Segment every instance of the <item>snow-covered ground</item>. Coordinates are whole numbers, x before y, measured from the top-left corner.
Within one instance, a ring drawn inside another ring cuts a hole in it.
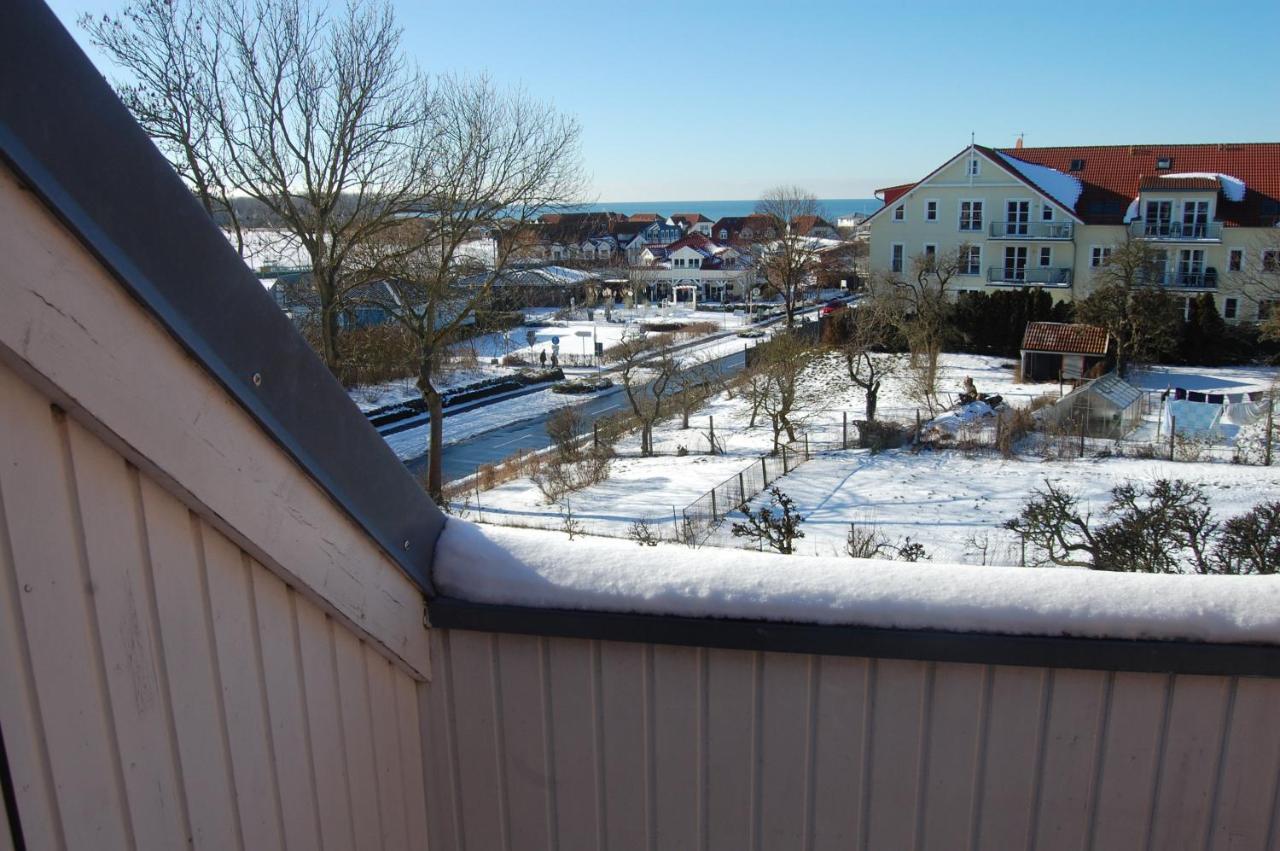
[[[1097,511],[1106,504],[1111,489],[1124,482],[1179,477],[1204,484],[1217,516],[1226,519],[1280,493],[1280,468],[1117,458],[1049,462],[1036,457],[1007,460],[988,453],[890,451],[879,455],[852,450],[831,452],[802,465],[777,482],[806,518],[799,554],[842,557],[849,524],[874,525],[890,541],[921,541],[934,561],[1018,564],[1022,556],[1017,541],[999,528],[1047,478],[1076,492]],[[660,534],[673,537],[672,514],[752,463],[772,446],[767,423],[748,428],[749,407],[744,399],[720,395],[695,415],[686,431],[673,419],[654,430],[659,457],[640,458],[635,436],[622,440],[610,480],[570,495],[573,512],[587,533],[624,537],[634,520],[649,519]],[[808,380],[817,400],[802,426],[814,442],[839,440],[843,411],[853,420],[862,418],[863,391],[849,383],[839,356],[828,356],[814,367]],[[941,388],[957,394],[966,375],[982,393],[997,393],[1017,407],[1038,396],[1060,394],[1058,384],[1014,384],[1011,360],[949,353],[942,359]],[[531,481],[518,479],[481,493],[471,516],[487,522],[554,529],[562,527],[562,506],[549,504]],[[1268,387],[1275,371],[1251,368],[1200,369],[1164,368],[1134,377],[1138,385],[1153,390],[1168,386],[1235,391]],[[918,406],[901,377],[887,381],[879,396],[880,416],[910,423]],[[711,416],[726,455],[708,456],[707,432]],[[743,544],[729,535],[727,524],[708,543],[732,548]],[[682,444],[691,454],[674,456]]]

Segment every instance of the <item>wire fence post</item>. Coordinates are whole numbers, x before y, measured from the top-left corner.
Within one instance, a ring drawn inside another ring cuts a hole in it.
[[[593,422],[593,448],[599,449],[599,425],[598,421]]]
[[[913,443],[919,443],[921,428],[921,419],[918,407],[915,411],[915,426]]]
[[[739,489],[739,495],[738,506],[745,506],[747,499],[745,489],[744,474],[741,470],[738,475]]]
[[[1272,460],[1272,448],[1274,419],[1273,416],[1275,400],[1271,397],[1268,401],[1267,417],[1265,439],[1264,460],[1265,466],[1271,466]]]
[[[1171,416],[1171,426],[1169,436],[1169,457],[1172,462],[1174,460],[1175,452],[1176,421],[1176,417]]]
[[[808,461],[811,457],[809,443],[809,438],[807,433],[805,433],[804,438],[804,459]]]
[[[762,480],[762,486],[767,486],[769,482],[766,459],[766,456],[761,456]]]
[[[714,416],[709,416],[709,430],[710,450],[710,454],[714,455],[717,454],[717,448],[714,427]]]
[[[716,493],[714,486],[710,491],[711,512],[713,524],[718,520]]]
[[[848,412],[844,410],[843,415],[842,438],[842,450],[848,450]]]
[[[789,472],[788,464],[787,447],[784,443],[781,448],[783,472],[783,476]]]

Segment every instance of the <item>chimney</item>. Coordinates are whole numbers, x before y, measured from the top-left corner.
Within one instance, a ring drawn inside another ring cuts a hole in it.
[[[1015,149],[1022,149],[1024,142],[1024,134],[1020,133],[1017,138],[1015,144]]]

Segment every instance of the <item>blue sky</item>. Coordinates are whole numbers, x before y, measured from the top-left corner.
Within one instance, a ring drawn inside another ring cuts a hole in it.
[[[971,130],[979,142],[1002,147],[1024,132],[1027,145],[1280,140],[1280,77],[1271,68],[1280,9],[1278,2],[1184,3],[1003,3],[839,2],[621,3],[395,0],[409,54],[427,71],[488,72],[496,81],[523,86],[529,93],[577,116],[583,127],[583,151],[596,199],[613,201],[752,198],[776,183],[798,183],[822,197],[866,197],[874,188],[918,178],[968,143]],[[52,0],[51,7],[69,25],[79,13],[118,9],[121,0]]]

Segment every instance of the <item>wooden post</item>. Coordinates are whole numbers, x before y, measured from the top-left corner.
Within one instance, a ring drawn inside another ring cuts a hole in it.
[[[842,440],[842,449],[848,450],[848,412],[844,410],[843,415]]]
[[[747,499],[745,492],[744,474],[741,470],[738,475],[739,485],[739,506],[745,506]]]
[[[913,443],[918,443],[920,439],[921,425],[920,409],[916,409],[915,414],[915,427]]]
[[[599,426],[598,421],[593,422],[593,447],[598,450],[599,447]]]
[[[995,432],[995,447],[998,451],[1001,447],[1001,440],[1003,417],[1000,413],[997,413],[997,418]]]
[[[717,504],[715,490],[714,486],[710,491],[712,517],[714,522],[718,520]]]
[[[714,427],[714,416],[709,416],[710,453],[713,455],[717,454]]]
[[[1170,449],[1170,461],[1174,460],[1175,452],[1176,421],[1176,417],[1171,417],[1171,427],[1169,435]]]
[[[811,457],[809,445],[809,441],[808,434],[805,432],[804,439],[805,460],[807,460]]]
[[[784,476],[789,472],[788,464],[787,451],[787,447],[784,443],[781,448],[782,455],[783,471]]]
[[[766,457],[761,455],[762,479],[763,486],[767,487],[769,481],[767,471]]]
[[[1274,419],[1273,415],[1275,402],[1273,397],[1268,400],[1268,407],[1265,440],[1265,449],[1264,458],[1265,466],[1271,466],[1272,460],[1272,447]]]
[[[1079,457],[1084,459],[1085,451],[1085,438],[1087,417],[1082,417],[1080,421],[1079,448]]]

